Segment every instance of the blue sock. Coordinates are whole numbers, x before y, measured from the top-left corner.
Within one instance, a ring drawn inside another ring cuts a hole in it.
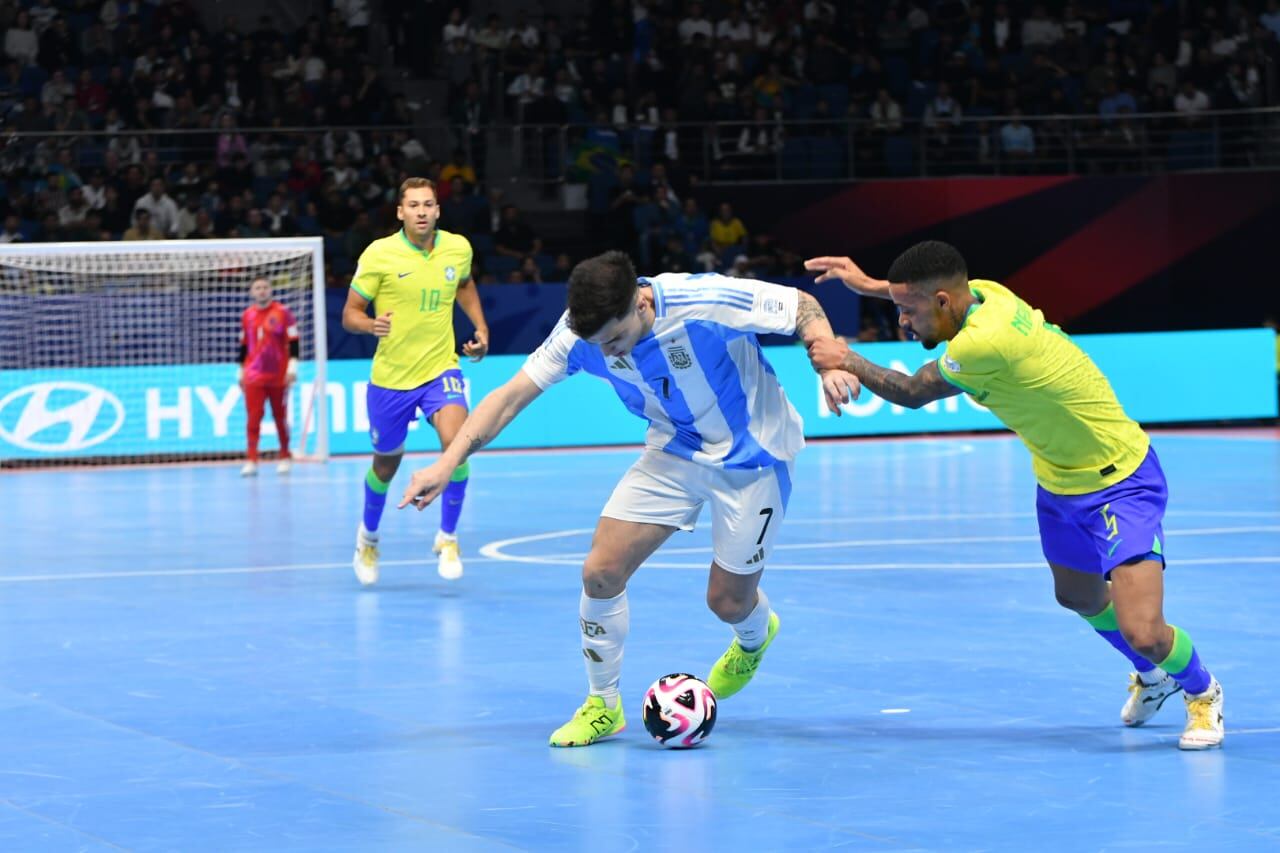
[[[1095,615],[1082,617],[1091,625],[1098,634],[1129,659],[1138,673],[1147,673],[1155,669],[1155,664],[1143,657],[1130,647],[1119,630],[1115,615],[1113,603],[1109,602],[1104,610]]]
[[[1172,678],[1180,684],[1188,695],[1197,695],[1207,690],[1212,681],[1212,676],[1202,662],[1189,636],[1181,629],[1172,625],[1174,633],[1174,644],[1169,654],[1160,665]]]
[[[364,499],[363,521],[365,530],[369,532],[375,532],[378,528],[387,498],[387,493],[390,483],[381,481],[372,468],[367,473],[364,486]]]
[[[442,532],[453,535],[456,531],[465,496],[469,474],[469,460],[456,469],[442,496],[440,528]]]

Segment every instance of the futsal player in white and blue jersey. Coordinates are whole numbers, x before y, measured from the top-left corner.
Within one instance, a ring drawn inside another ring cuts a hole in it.
[[[626,254],[609,252],[579,263],[570,274],[566,315],[515,375],[476,406],[451,444],[432,465],[415,473],[399,506],[427,506],[445,487],[453,470],[494,437],[543,390],[577,372],[587,372],[610,383],[629,410],[649,423],[643,454],[619,482],[601,514],[583,569],[580,621],[589,687],[587,702],[549,738],[552,746],[585,746],[621,731],[626,726],[618,685],[629,618],[626,585],[631,575],[676,530],[691,530],[703,506],[710,504],[714,556],[706,595],[709,608],[733,629],[735,638],[706,679],[719,699],[736,693],[749,682],[780,625],[758,583],[782,523],[792,488],[793,461],[804,444],[801,418],[787,398],[757,340],[757,333],[794,334],[807,344],[834,335],[824,312],[812,296],[789,287],[716,275],[666,274],[639,280]],[[841,369],[822,373],[822,387],[833,413],[860,388],[855,377]]]

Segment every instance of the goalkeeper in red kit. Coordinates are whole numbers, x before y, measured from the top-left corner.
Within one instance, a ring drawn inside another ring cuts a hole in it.
[[[286,474],[290,469],[289,435],[287,421],[286,398],[288,388],[296,379],[299,348],[297,321],[289,308],[273,299],[271,282],[264,276],[258,276],[250,284],[250,295],[253,302],[242,314],[238,380],[243,392],[246,404],[248,449],[247,461],[241,470],[242,476],[254,476],[257,472],[259,435],[266,401],[270,401],[280,445],[280,456],[276,472]]]

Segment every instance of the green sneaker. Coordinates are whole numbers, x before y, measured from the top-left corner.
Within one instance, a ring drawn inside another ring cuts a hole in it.
[[[570,720],[551,734],[549,741],[551,746],[562,747],[585,746],[619,733],[625,729],[626,723],[621,701],[612,709],[608,708],[601,696],[589,695],[585,703],[578,709]]]
[[[770,615],[766,639],[758,649],[749,652],[742,650],[736,636],[729,648],[713,666],[707,679],[707,683],[717,698],[721,699],[734,695],[747,685],[753,677],[765,652],[778,632],[780,621],[775,611]]]

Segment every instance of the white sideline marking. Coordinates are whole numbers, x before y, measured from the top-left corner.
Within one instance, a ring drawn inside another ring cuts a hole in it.
[[[179,577],[326,571],[348,568],[350,561],[227,567],[55,573],[0,576],[0,584],[33,583],[55,581],[120,579],[146,577]],[[770,563],[767,568],[772,571],[874,571],[897,570],[948,571],[1042,569],[1045,562],[1037,560],[1009,562],[925,562]],[[557,553],[538,555],[510,554],[505,549],[510,546],[593,533],[594,528],[572,528],[494,541],[480,547],[480,557],[468,557],[469,562],[500,562],[555,566],[581,566],[585,553]],[[776,546],[775,551],[831,550],[870,546],[925,547],[937,544],[970,544],[1038,541],[1037,535],[1012,536],[842,540],[833,542],[787,543]],[[659,559],[646,562],[646,567],[656,569],[706,570],[708,561],[674,562],[661,560],[662,556],[704,554],[712,552],[710,545],[682,548],[663,548],[658,553]],[[1244,556],[1176,559],[1172,562],[1177,566],[1269,564],[1280,564],[1280,555]],[[1202,528],[1168,531],[1167,535],[1174,537],[1280,532],[1277,524],[1233,527]],[[382,560],[383,566],[429,566],[428,560]]]
[[[794,550],[829,550],[868,546],[929,546],[937,544],[969,544],[1038,541],[1036,534],[1015,536],[906,538],[900,539],[854,539],[831,542],[785,543],[775,547],[775,551]],[[509,554],[506,549],[511,546],[591,533],[595,528],[574,528],[506,539],[485,544],[480,550],[481,555],[490,559],[524,563],[551,565],[580,565],[585,553],[556,553],[540,555]],[[879,564],[853,563],[792,566],[769,563],[768,569],[799,570],[852,570],[902,568],[919,568],[941,570],[963,568],[1018,568],[1043,567],[1043,561],[1008,563],[950,563],[943,565],[936,563],[883,563]],[[1170,537],[1280,532],[1280,526],[1274,525],[1203,528],[1167,531]],[[705,568],[705,561],[696,564],[663,562],[663,556],[711,553],[711,546],[693,546],[682,548],[662,548],[657,552],[658,561],[648,561],[645,565],[652,568]],[[1280,557],[1261,557],[1182,559],[1173,561],[1179,565],[1190,565],[1278,561]]]
[[[155,570],[144,570],[109,572],[81,572],[57,574],[43,574],[0,576],[0,583],[24,583],[50,581],[112,579],[121,578],[255,574],[321,571],[327,571],[340,568],[351,569],[351,560],[339,562],[283,564],[278,565]],[[434,564],[426,560],[379,560],[380,566],[414,565],[429,566]],[[487,557],[469,557],[467,562],[491,562]]]

